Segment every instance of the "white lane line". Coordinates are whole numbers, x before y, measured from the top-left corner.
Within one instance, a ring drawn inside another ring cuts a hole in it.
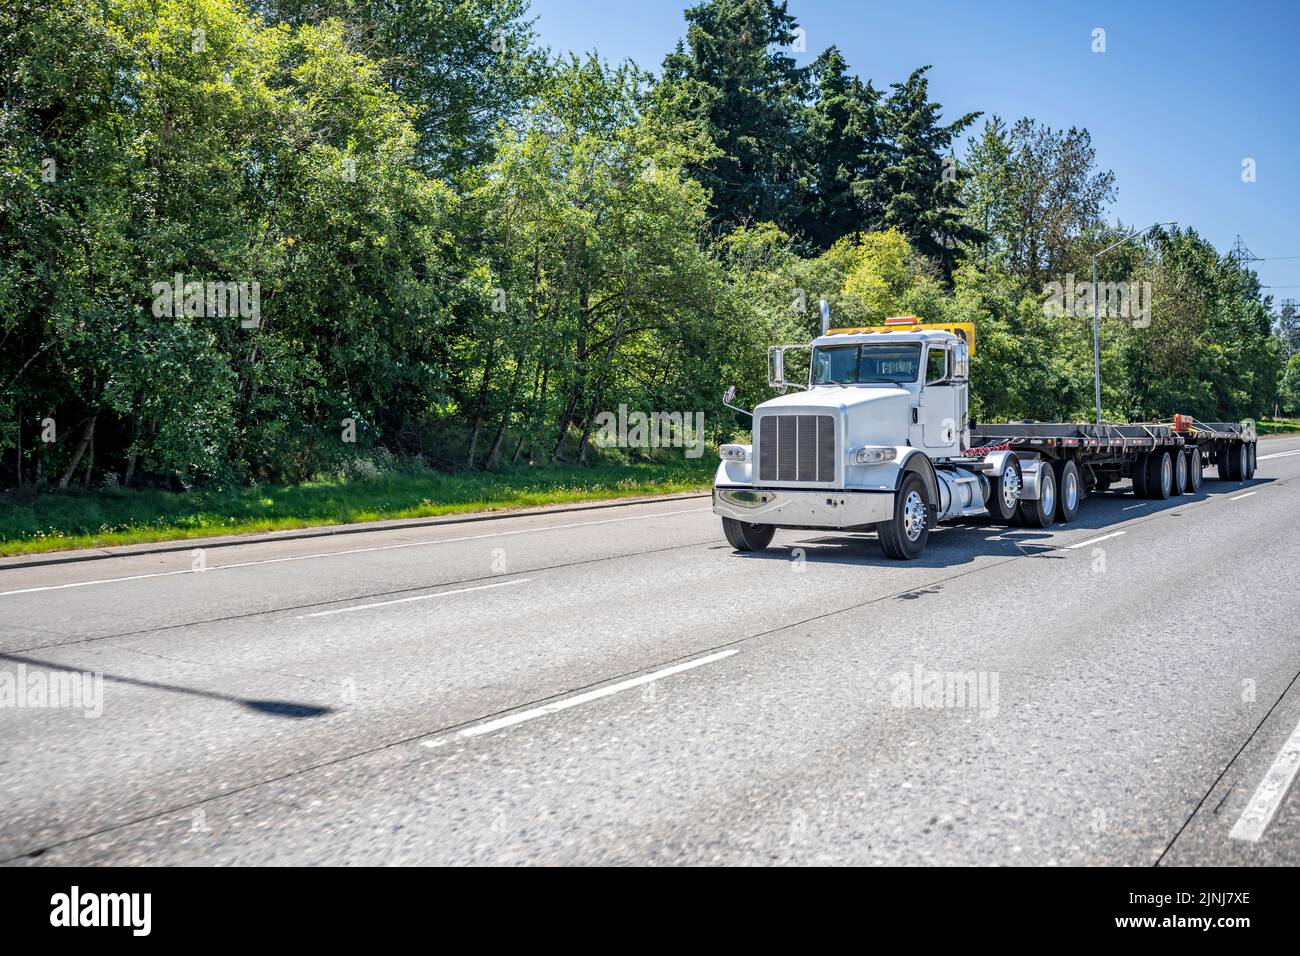
[[[1234,501],[1240,500],[1251,496],[1257,493],[1253,491],[1231,497],[1229,500]]]
[[[1230,838],[1256,842],[1261,839],[1300,769],[1300,723],[1294,730],[1264,777],[1229,834]]]
[[[1081,548],[1126,534],[1126,531],[1117,531],[1105,535],[1069,545],[1065,548],[1069,550]]]
[[[1261,461],[1300,454],[1300,449],[1282,452],[1261,456],[1257,456],[1257,461]]]
[[[532,579],[523,578],[475,586],[459,588],[423,595],[334,609],[297,616],[299,620],[333,615],[423,600],[443,597],[451,595],[483,590],[525,583]]]
[[[509,715],[464,729],[451,734],[422,742],[422,746],[435,748],[455,739],[473,738],[577,706],[733,656],[738,653],[739,649],[730,649],[679,664],[534,708]]]
[[[1148,504],[1145,501],[1140,503],[1124,507],[1122,510],[1133,510],[1137,508],[1144,507]]]
[[[0,597],[23,594],[184,574],[208,573],[215,571],[371,552],[428,546],[488,538],[596,525],[626,521],[704,512],[712,508],[695,508],[681,510],[590,521],[495,532],[451,538],[358,548],[221,565],[198,569],[194,568],[134,575],[12,590],[0,592]]]

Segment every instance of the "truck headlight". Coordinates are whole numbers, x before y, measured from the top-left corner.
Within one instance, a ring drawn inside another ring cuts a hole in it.
[[[724,444],[719,447],[719,455],[722,460],[743,462],[748,460],[749,454],[749,449],[747,446],[735,444]]]
[[[870,464],[891,461],[897,457],[897,451],[896,447],[880,446],[865,446],[857,451],[854,457],[855,464]]]

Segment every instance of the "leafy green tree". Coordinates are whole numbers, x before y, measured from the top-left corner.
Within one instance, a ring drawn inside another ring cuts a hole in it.
[[[806,159],[806,185],[795,226],[813,249],[823,251],[841,237],[875,227],[884,212],[875,184],[885,164],[889,149],[883,138],[878,104],[879,94],[870,83],[849,75],[846,61],[835,47],[830,47],[813,63],[812,74],[815,81],[815,97],[805,114],[803,151]]]
[[[1046,281],[1064,281],[1065,273],[1080,263],[1074,254],[1079,240],[1103,228],[1105,210],[1115,196],[1113,172],[1097,169],[1090,135],[1086,129],[1055,130],[1030,118],[1021,119],[1009,130],[999,116],[989,119],[965,156],[970,175],[964,180],[962,189],[967,221],[987,238],[980,246],[984,257],[994,256],[1011,272],[1023,278],[1030,288],[1041,289]]]
[[[1287,361],[1282,376],[1278,399],[1278,403],[1283,413],[1290,416],[1300,416],[1300,353],[1293,353]]]
[[[800,171],[800,119],[807,90],[807,69],[797,66],[792,56],[782,50],[795,42],[797,25],[783,0],[708,0],[686,10],[687,38],[664,60],[662,81],[675,89],[667,98],[678,105],[684,116],[701,124],[716,145],[719,154],[691,171],[711,194],[715,219],[725,230],[742,224],[770,221],[789,226],[798,217]]]
[[[395,95],[416,108],[412,119],[419,136],[417,154],[424,167],[443,176],[457,176],[490,159],[492,141],[498,123],[512,119],[535,89],[545,69],[544,56],[536,47],[532,20],[528,18],[528,0],[403,0],[397,4],[380,0],[258,0],[255,4],[270,20],[295,26],[336,19],[349,23],[349,45],[378,64],[383,77]]]
[[[891,84],[891,92],[882,105],[882,128],[892,147],[887,163],[876,181],[863,185],[864,199],[870,204],[879,203],[883,208],[883,226],[898,228],[920,253],[939,263],[948,274],[957,264],[960,244],[980,240],[982,234],[964,217],[960,193],[965,174],[957,162],[953,150],[955,139],[979,117],[979,112],[968,113],[945,125],[941,120],[941,105],[928,99],[928,66],[917,69],[904,82]]]

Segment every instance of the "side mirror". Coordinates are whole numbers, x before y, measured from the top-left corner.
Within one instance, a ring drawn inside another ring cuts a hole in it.
[[[769,351],[769,385],[773,387],[780,387],[785,385],[784,372],[784,354],[782,349],[778,347],[772,347]]]
[[[722,397],[722,403],[724,406],[742,414],[748,415],[752,418],[753,413],[737,406],[733,404],[737,388],[733,385],[726,389]]]

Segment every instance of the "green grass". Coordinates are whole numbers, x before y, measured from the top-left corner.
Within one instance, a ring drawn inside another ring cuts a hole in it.
[[[428,474],[396,474],[365,481],[320,481],[291,486],[259,486],[178,493],[158,490],[117,490],[47,493],[25,503],[0,495],[0,556],[287,529],[398,518],[412,518],[687,491],[709,487],[717,459],[707,455],[703,459],[639,465],[603,465],[591,467],[537,467],[504,472],[458,475]]]
[[[1290,434],[1300,433],[1300,419],[1281,419],[1256,422],[1256,430],[1258,435]]]

